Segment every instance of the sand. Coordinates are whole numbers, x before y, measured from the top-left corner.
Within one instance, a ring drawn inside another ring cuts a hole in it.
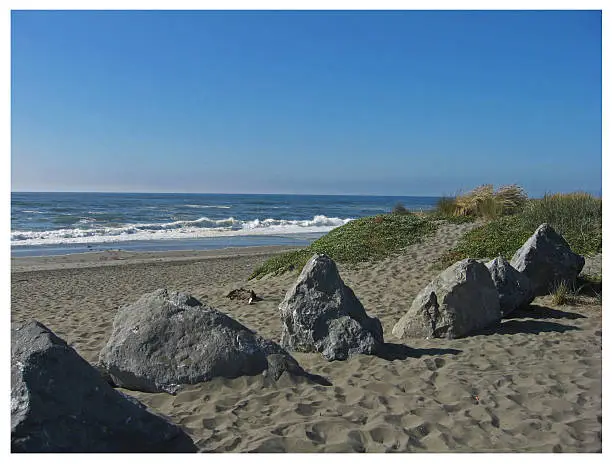
[[[459,340],[411,340],[392,360],[359,354],[346,361],[327,362],[318,354],[292,353],[306,370],[326,377],[333,386],[314,385],[283,376],[275,386],[264,387],[261,376],[221,379],[187,387],[176,395],[127,392],[184,427],[201,451],[320,452],[515,452],[601,452],[602,444],[602,340],[601,303],[587,300],[576,306],[553,307],[549,297],[537,298],[529,311],[520,312],[493,329]],[[286,247],[261,247],[207,252],[130,253],[122,252],[90,253],[57,257],[12,259],[12,322],[38,319],[70,343],[87,361],[94,361],[111,332],[113,318],[118,307],[133,302],[142,294],[162,287],[189,292],[266,337],[279,341],[281,330],[277,307],[298,274],[291,273],[250,282],[246,280],[256,266]],[[339,266],[341,275],[370,313],[382,321],[386,342],[400,343],[390,331],[409,306],[415,294],[439,272],[432,264],[472,225],[443,225],[434,236],[408,248],[403,254],[376,264]],[[264,299],[251,306],[224,297],[231,290],[239,287],[251,288]],[[601,269],[601,256],[587,262],[588,269]]]

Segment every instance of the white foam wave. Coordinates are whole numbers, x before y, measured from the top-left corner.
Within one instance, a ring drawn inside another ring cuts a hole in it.
[[[186,221],[177,221],[160,224],[129,224],[123,227],[108,227],[63,229],[47,231],[12,231],[11,236],[11,245],[16,246],[54,244],[70,244],[116,242],[131,240],[164,240],[245,235],[280,235],[319,232],[326,232],[349,222],[353,218],[330,218],[323,215],[318,215],[309,220],[259,219],[248,221],[239,220],[232,217],[218,220],[203,217],[196,220]]]
[[[37,210],[22,210],[22,213],[27,213],[42,214],[42,212]]]

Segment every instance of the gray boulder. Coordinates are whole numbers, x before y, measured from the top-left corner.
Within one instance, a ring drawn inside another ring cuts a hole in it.
[[[538,227],[534,233],[517,251],[510,262],[513,267],[524,274],[531,282],[535,295],[545,295],[551,292],[555,285],[562,283],[573,284],[583,268],[585,261],[583,257],[572,252],[568,244],[563,237],[556,232],[550,225],[544,223]]]
[[[534,296],[530,280],[523,274],[518,271],[503,257],[499,256],[486,264],[499,295],[500,308],[503,316],[507,316],[516,309],[527,306],[533,301]]]
[[[315,254],[304,267],[296,282],[288,291],[279,308],[283,325],[281,345],[287,349],[303,352],[320,352],[328,360],[344,360],[354,354],[376,354],[384,346],[382,327],[378,318],[368,317],[363,306],[349,287],[345,285],[340,276],[335,262],[326,255]]]
[[[11,331],[11,452],[195,452],[196,448],[191,439],[177,426],[149,410],[135,399],[114,390],[100,377],[99,373],[62,340],[42,324],[35,321],[19,326],[14,326]]]
[[[501,319],[501,313],[498,294],[486,266],[476,260],[467,258],[454,264],[443,271],[421,291],[417,295],[408,311],[394,326],[392,333],[399,338],[457,338],[467,335],[471,332],[485,327]]]
[[[271,371],[278,378],[282,373],[277,366],[285,366],[293,375],[306,375],[296,361],[276,343],[263,338],[220,311],[205,306],[189,294],[161,289],[142,296],[138,301],[119,310],[114,320],[112,334],[99,356],[98,368],[116,385],[124,388],[148,392],[167,392],[173,394],[184,384],[193,384],[206,381],[216,377],[233,378],[264,373],[273,365]],[[271,355],[278,355],[286,360],[280,364],[279,356],[269,359]]]

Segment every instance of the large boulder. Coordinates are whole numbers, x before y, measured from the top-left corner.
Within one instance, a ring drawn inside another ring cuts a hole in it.
[[[471,332],[485,327],[501,319],[501,313],[498,294],[486,266],[477,260],[468,258],[455,263],[443,271],[416,296],[407,312],[394,326],[392,333],[399,338],[457,338],[467,335]]]
[[[517,251],[510,262],[512,266],[530,279],[535,295],[545,295],[549,293],[560,283],[573,284],[583,267],[585,261],[583,257],[572,252],[568,244],[563,237],[556,232],[550,225],[544,223],[538,227],[534,233]]]
[[[500,256],[486,264],[499,295],[500,308],[503,316],[507,316],[516,309],[527,306],[533,301],[534,296],[530,280],[523,274],[511,266],[507,260]]]
[[[377,354],[384,345],[382,327],[378,318],[368,317],[363,306],[349,287],[345,285],[340,276],[335,262],[326,255],[315,254],[304,267],[296,282],[288,291],[283,302],[279,306],[283,326],[281,341],[282,346],[291,350],[303,352],[320,352],[328,360],[344,360],[354,354]]]
[[[11,452],[195,452],[196,448],[191,439],[177,426],[149,410],[140,402],[111,388],[101,377],[99,373],[62,340],[42,324],[35,321],[23,325],[13,327],[11,331]]]
[[[306,375],[296,361],[276,343],[265,339],[223,313],[212,308],[205,306],[189,294],[161,289],[144,295],[133,304],[120,308],[114,320],[112,334],[99,356],[98,368],[116,385],[124,388],[148,392],[166,392],[174,394],[184,384],[193,384],[206,381],[216,377],[235,378],[243,375],[272,374],[277,378],[286,370],[295,375]],[[278,363],[286,368],[279,368]]]

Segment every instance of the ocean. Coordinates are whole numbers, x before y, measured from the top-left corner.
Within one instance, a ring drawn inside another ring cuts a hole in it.
[[[304,246],[331,230],[356,218],[389,212],[397,202],[412,210],[428,210],[434,206],[439,197],[247,194],[90,193],[20,193],[11,194],[11,248],[13,256],[32,256],[62,254],[119,249],[132,251],[192,250],[261,245],[287,245]]]

